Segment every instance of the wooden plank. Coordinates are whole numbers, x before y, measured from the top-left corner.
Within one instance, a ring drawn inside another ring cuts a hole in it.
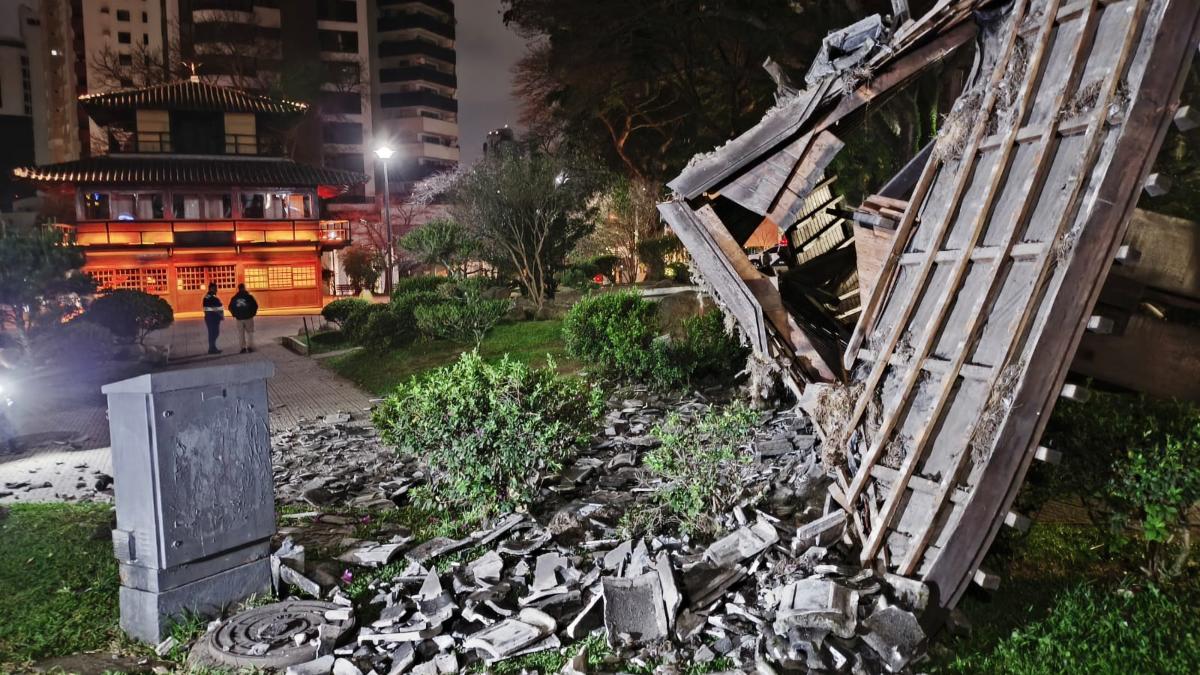
[[[857,265],[860,300],[870,297],[874,286],[881,273],[886,258],[893,245],[894,237],[894,231],[867,228],[855,223],[853,228],[854,236],[854,243],[857,255]]]
[[[800,160],[804,155],[811,136],[805,135],[788,144],[722,187],[720,191],[722,196],[735,202],[747,209],[764,216],[784,189]]]
[[[768,344],[764,319],[761,307],[721,248],[709,235],[705,225],[685,202],[677,200],[660,204],[657,209],[694,258],[698,267],[703,270],[705,280],[712,288],[717,297],[730,311],[749,337],[752,347],[761,353],[768,353]]]
[[[936,224],[924,223],[935,229],[925,262],[918,269],[914,288],[922,289],[934,266],[933,255],[942,245],[956,214],[956,207],[967,188],[974,172],[962,169],[972,165],[998,96],[999,84],[1003,77],[1007,64],[1015,49],[1015,40],[1010,36],[989,81],[981,108],[984,112],[974,121],[969,140],[963,152],[946,215]],[[847,421],[848,429],[856,428],[868,405],[873,399],[890,357],[907,325],[914,308],[911,303],[903,307],[865,383],[863,393]],[[904,402],[902,401],[884,414],[880,430],[875,434],[876,441],[860,460],[859,468],[852,481],[846,496],[851,503],[856,502],[870,475],[870,468],[879,461]],[[920,208],[924,198],[924,194],[913,201],[898,232],[892,258],[902,243],[906,244],[911,230],[911,217]],[[1028,3],[1022,0],[1010,21],[1010,35],[1014,36],[1025,15]],[[880,541],[873,531],[871,543],[876,544]],[[873,303],[880,294],[878,287],[872,297]],[[916,368],[911,373],[920,373]],[[905,223],[909,226],[905,233]]]
[[[941,378],[932,410],[920,424],[918,432],[913,436],[913,445],[902,464],[899,477],[880,512],[881,520],[874,523],[871,536],[862,549],[862,560],[867,561],[873,559],[904,494],[908,480],[916,470],[957,379],[958,373],[970,352],[965,345],[959,349],[948,373]],[[984,203],[970,225],[971,235],[964,249],[973,250],[989,221],[991,210],[1009,176],[1008,169],[1020,123],[1035,97],[1036,78],[1026,76],[1017,99],[1018,114],[1014,115],[1004,141],[998,150],[1000,157],[994,166],[984,198]],[[951,279],[939,296],[937,310],[917,352],[917,362],[925,360],[934,347],[940,326],[947,317],[954,295],[959,292],[969,264],[969,257],[963,256],[954,264]],[[981,328],[983,310],[996,293],[995,282],[1004,266],[1009,251],[1019,235],[1019,228],[1015,227],[1004,249],[991,266],[991,278],[983,284],[988,290],[972,309],[967,323],[969,336],[965,344],[970,345]],[[1047,17],[1032,49],[1029,68],[1034,74],[1039,72],[1055,27],[1054,17],[1060,0],[1049,0]],[[903,409],[902,403],[892,409],[891,419],[876,436],[877,451],[870,453],[876,455],[882,452]],[[922,371],[918,368],[910,368],[901,387],[901,398],[907,398]],[[902,574],[910,574],[909,562],[919,546],[910,541],[909,551],[900,567]],[[935,513],[925,520],[924,530],[929,533],[938,508],[938,502],[945,497],[942,491],[935,499]],[[1077,57],[1089,41],[1082,36],[1074,53]],[[1048,145],[1048,134],[1043,143]],[[967,433],[964,443],[971,438]],[[960,168],[965,176],[968,170]]]
[[[820,131],[808,146],[796,166],[785,187],[778,193],[767,217],[787,230],[804,204],[804,199],[820,181],[826,168],[844,146],[843,142],[828,131]]]
[[[1131,316],[1120,335],[1100,335],[1088,333],[1083,336],[1071,366],[1072,372],[1101,381],[1158,397],[1200,402],[1200,327],[1163,321],[1139,313]]]
[[[1065,86],[1053,97],[1052,110],[1061,109],[1068,96],[1084,84],[1081,80],[1083,72],[1080,61],[1092,48],[1098,24],[1099,12],[1096,0],[1090,0],[1080,21],[1082,25],[1070,57],[1069,74]],[[944,474],[928,525],[914,539],[908,554],[897,569],[900,574],[910,573],[919,563],[946,495],[959,479],[959,475],[970,454],[969,448],[965,448],[952,469]],[[1049,151],[1053,145],[1056,124],[1053,120],[1038,144],[1035,174],[1030,192],[1030,196],[1040,194],[1053,164],[1053,153]],[[1000,290],[994,285],[1004,265],[997,264],[992,268],[991,289],[984,300],[973,307],[967,341],[956,358],[956,364],[960,367],[970,353],[969,346],[974,344],[982,328],[982,311]],[[1025,199],[1005,246],[1010,249],[1020,238],[1026,221],[1032,216],[1036,203],[1036,199]],[[1123,64],[1134,44],[1134,36],[1138,35],[1139,21],[1136,17],[1123,44],[1116,71],[1121,72]],[[1096,106],[1097,110],[1106,111],[1110,100],[1116,89],[1118,77],[1110,77],[1111,82]],[[995,369],[988,383],[988,390],[995,389],[1009,359],[1005,358]],[[1057,241],[1074,210],[1068,208],[1062,215],[1054,238],[1048,241]],[[1044,272],[1052,258],[1048,248],[1038,257]],[[964,447],[973,436],[979,418],[964,433]],[[1086,181],[1082,175],[1076,182],[1076,197]],[[1098,146],[1098,133],[1089,144],[1089,153]],[[1031,297],[1026,304],[1026,313],[1034,304]]]
[[[1072,249],[1069,259],[1059,266],[1046,293],[1040,319],[1023,339],[1023,353],[1030,358],[1025,377],[1016,391],[1013,409],[1027,412],[1006,416],[990,459],[980,473],[970,501],[964,507],[960,528],[974,536],[952,537],[928,565],[925,580],[941,591],[942,605],[951,607],[965,591],[964,570],[977,568],[1001,525],[996,516],[1010,508],[1032,456],[1032,450],[1053,408],[1058,385],[1065,379],[1068,365],[1065,356],[1072,353],[1082,334],[1082,320],[1099,294],[1100,284],[1110,265],[1136,201],[1136,194],[1160,147],[1200,33],[1200,4],[1181,0],[1164,0],[1153,3],[1155,20],[1148,27],[1144,47],[1132,64],[1146,74],[1132,76],[1134,100],[1120,129],[1115,130],[1115,143],[1100,167],[1091,167],[1098,182],[1095,191],[1087,197],[1088,212],[1080,214],[1083,233]]]

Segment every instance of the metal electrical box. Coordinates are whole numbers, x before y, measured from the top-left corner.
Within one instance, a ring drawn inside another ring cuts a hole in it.
[[[270,361],[245,363],[149,374],[103,386],[102,391],[107,395],[113,458],[117,529],[113,530],[114,550],[120,566],[121,629],[136,639],[157,643],[168,633],[172,621],[184,614],[217,615],[224,607],[270,588],[269,547],[275,528],[272,470],[266,380],[275,373]]]

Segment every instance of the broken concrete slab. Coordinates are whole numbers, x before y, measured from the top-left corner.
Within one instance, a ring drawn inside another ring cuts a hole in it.
[[[894,673],[902,671],[922,649],[926,637],[916,618],[911,612],[893,606],[883,608],[876,611],[863,621],[862,626],[866,630],[861,639],[877,653],[889,671]]]
[[[790,583],[781,589],[776,614],[775,632],[785,634],[793,626],[828,630],[841,637],[849,639],[853,637],[857,622],[858,593],[828,579],[811,577]]]
[[[778,532],[772,524],[762,519],[752,525],[740,527],[725,537],[713,543],[705,552],[705,559],[718,566],[732,565],[762,552],[779,540]]]
[[[464,649],[476,649],[482,652],[488,662],[508,657],[553,633],[557,626],[554,619],[540,610],[525,607],[516,617],[505,620],[471,635],[463,643]]]
[[[601,579],[604,599],[604,622],[610,646],[616,646],[615,638],[619,635],[629,635],[635,641],[653,641],[669,636],[669,626],[660,578],[657,570],[631,578],[605,577]]]

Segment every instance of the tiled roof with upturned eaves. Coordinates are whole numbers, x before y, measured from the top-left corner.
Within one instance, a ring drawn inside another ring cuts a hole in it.
[[[236,89],[190,80],[81,96],[79,101],[88,109],[119,110],[154,109],[251,113],[298,114],[306,111],[309,106],[305,103],[273,98]]]
[[[70,162],[33,167],[18,167],[12,172],[15,177],[39,183],[66,183],[80,185],[192,185],[266,187],[352,186],[366,182],[369,177],[356,172],[301,164],[285,159],[249,159],[124,156],[98,156]]]

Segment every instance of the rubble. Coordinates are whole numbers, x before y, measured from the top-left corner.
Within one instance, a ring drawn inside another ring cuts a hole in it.
[[[704,537],[658,533],[641,537],[622,536],[621,515],[653,497],[654,481],[642,464],[643,454],[658,443],[648,432],[671,411],[696,419],[723,395],[717,390],[668,399],[644,391],[611,400],[605,426],[590,448],[576,457],[557,480],[550,480],[529,512],[502,515],[464,536],[417,540],[405,527],[359,515],[405,507],[409,491],[427,480],[419,463],[395,457],[356,416],[322,420],[276,438],[280,502],[300,510],[285,517],[281,543],[271,559],[276,591],[326,600],[320,620],[335,623],[359,615],[371,618],[347,633],[313,631],[287,644],[310,650],[292,673],[446,673],[547,650],[559,650],[566,663],[562,672],[588,672],[587,655],[576,643],[597,635],[608,645],[612,666],[722,662],[734,669],[831,669],[863,663],[868,671],[909,667],[925,644],[914,638],[915,613],[928,604],[928,590],[920,582],[891,575],[879,577],[852,564],[844,512],[827,506],[820,444],[806,415],[789,409],[766,415],[735,478],[743,496],[729,513],[713,514],[721,533]],[[373,580],[353,598],[345,595],[345,585],[365,574]],[[315,549],[332,559],[314,559]]]

